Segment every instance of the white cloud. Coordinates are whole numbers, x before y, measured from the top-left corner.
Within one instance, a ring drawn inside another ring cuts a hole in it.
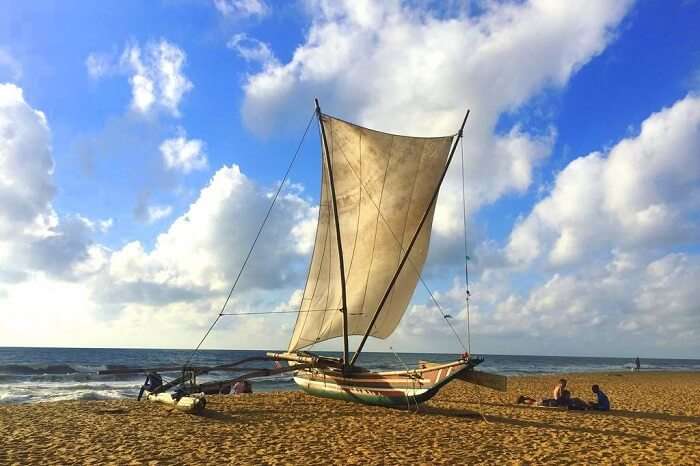
[[[93,242],[92,235],[106,232],[113,224],[112,219],[94,220],[79,214],[60,216],[51,207],[55,192],[49,128],[45,116],[25,103],[21,89],[13,85],[0,85],[0,272],[0,308],[27,311],[13,313],[0,328],[0,339],[8,344],[72,344],[76,337],[69,341],[61,337],[61,329],[91,329],[79,341],[86,345],[142,345],[145,340],[163,346],[187,346],[196,339],[219,307],[240,267],[270,201],[271,191],[256,184],[233,166],[220,169],[185,214],[176,219],[150,249],[135,240],[116,250]],[[295,303],[294,290],[303,284],[309,247],[313,240],[317,207],[301,196],[301,186],[289,184],[284,190],[228,310],[287,309]],[[295,316],[269,318],[276,330],[259,337],[260,329],[268,326],[268,318],[221,325],[228,335],[215,334],[211,341],[223,346],[233,334],[241,344],[251,347],[280,345]],[[141,330],[144,325],[161,327],[169,333],[154,340]],[[172,213],[170,206],[150,206],[147,212],[151,219]],[[51,304],[36,294],[37,288],[51,295]],[[45,317],[46,325],[35,325],[29,321]]]
[[[541,1],[501,3],[488,2],[476,17],[463,13],[426,11],[423,4],[400,2],[314,1],[309,9],[312,22],[304,43],[298,46],[288,63],[279,63],[265,45],[253,40],[242,52],[262,63],[262,70],[247,77],[243,110],[244,121],[254,131],[264,133],[284,126],[299,109],[311,107],[314,96],[320,97],[323,110],[370,127],[403,134],[440,135],[455,132],[468,106],[473,111],[465,133],[466,179],[471,212],[509,193],[523,193],[531,185],[535,165],[550,153],[556,134],[552,128],[533,130],[517,124],[502,133],[495,130],[501,115],[515,110],[546,89],[564,86],[573,73],[602,51],[614,36],[614,32],[631,2],[586,1],[563,4]],[[455,161],[440,196],[434,223],[437,240],[451,243],[460,229],[461,198],[459,160]],[[240,49],[241,41],[233,43]]]
[[[617,24],[626,10],[627,2],[585,2],[586,8],[564,7],[548,2],[528,2],[523,4],[487,5],[487,11],[479,17],[461,16],[441,19],[436,14],[396,2],[318,2],[311,10],[316,12],[305,43],[298,47],[289,62],[251,76],[245,86],[246,98],[243,113],[252,129],[262,131],[268,128],[267,122],[280,122],[287,117],[286,111],[300,103],[308,104],[317,92],[328,111],[340,112],[354,120],[383,129],[402,132],[440,134],[455,131],[467,105],[475,109],[473,126],[491,129],[500,113],[515,108],[551,82],[564,85],[572,73],[605,47],[611,36],[611,28]]]
[[[269,13],[269,8],[263,0],[213,0],[215,8],[224,16],[247,17],[262,17]]]
[[[237,166],[220,168],[185,214],[176,219],[165,232],[159,235],[152,250],[148,252],[140,242],[132,242],[111,254],[106,281],[112,283],[109,299],[114,301],[137,302],[147,294],[158,293],[153,299],[165,302],[195,299],[203,293],[211,293],[215,296],[227,290],[240,267],[270,201],[268,192],[243,175]],[[250,261],[239,287],[241,293],[260,288],[278,289],[301,284],[305,272],[306,249],[313,241],[314,231],[303,226],[316,219],[317,209],[296,192],[287,190],[287,194],[280,196],[276,210],[261,237],[254,260]]]
[[[12,84],[0,84],[0,168],[0,200],[4,214],[0,219],[0,235],[9,235],[28,229],[37,224],[48,224],[53,214],[50,204],[56,189],[53,183],[53,160],[51,154],[50,131],[44,114],[31,108],[24,100],[22,89]]]
[[[77,264],[86,259],[88,255],[87,249],[91,242],[90,235],[96,228],[107,228],[109,223],[94,222],[80,215],[73,215],[59,218],[52,205],[56,189],[53,180],[54,163],[52,154],[50,129],[43,113],[32,108],[24,99],[22,89],[12,84],[0,84],[0,283],[21,281],[35,269],[59,276],[67,276],[72,274]]]
[[[196,170],[201,170],[207,168],[207,158],[204,149],[205,145],[203,141],[196,139],[187,139],[184,130],[180,130],[180,136],[165,140],[159,147],[166,169],[179,170],[186,174]]]
[[[622,330],[629,330],[639,333],[653,333],[661,338],[660,343],[666,346],[679,346],[687,344],[697,347],[700,339],[700,289],[697,285],[700,280],[700,257],[677,253],[667,255],[648,264],[643,271],[637,293],[629,298],[634,304],[634,308],[619,325]]]
[[[608,262],[593,262],[574,271],[553,274],[543,282],[518,292],[517,278],[507,271],[492,271],[481,276],[470,288],[472,293],[470,317],[473,347],[476,351],[513,354],[525,351],[543,354],[628,354],[641,351],[650,354],[693,354],[700,349],[700,314],[698,307],[700,296],[696,283],[700,280],[700,256],[685,254],[668,254],[655,258],[616,250]],[[398,342],[420,348],[439,348],[444,351],[458,351],[458,342],[431,301],[409,307],[396,335]],[[454,317],[450,321],[461,336],[465,338],[466,302],[463,282],[455,282],[447,292],[434,294],[444,311]]]
[[[288,63],[280,63],[268,45],[243,35],[235,36],[228,45],[262,70],[247,79],[244,115],[249,126],[261,132],[267,122],[278,126],[300,102],[309,103],[317,90],[325,110],[383,130],[429,134],[453,132],[467,103],[474,110],[466,135],[468,197],[472,211],[509,193],[521,193],[530,188],[536,163],[549,154],[557,134],[553,128],[535,130],[516,124],[502,132],[495,129],[501,116],[514,110],[550,86],[564,86],[573,73],[606,47],[629,3],[588,2],[584,8],[535,1],[503,4],[489,3],[478,16],[432,14],[419,11],[415,4],[318,2],[309,35]],[[523,281],[512,268],[484,269],[473,286],[472,328],[475,338],[507,344],[487,348],[490,352],[518,352],[509,342],[522,338],[533,352],[590,353],[590,341],[601,351],[618,352],[635,344],[697,351],[699,258],[689,253],[668,253],[667,249],[697,238],[698,187],[698,100],[691,96],[646,120],[639,135],[623,141],[608,151],[579,158],[562,171],[548,196],[514,229],[508,249],[512,260],[532,266],[533,276]],[[111,220],[91,220],[79,215],[59,216],[51,207],[54,194],[50,134],[45,118],[25,102],[18,87],[0,88],[0,309],[50,309],[38,315],[48,323],[33,330],[31,321],[17,317],[0,330],[0,340],[24,345],[15,334],[39,334],[46,341],[71,344],[56,334],[90,326],[85,344],[180,346],[196,343],[225,296],[270,201],[270,192],[232,166],[220,168],[187,211],[168,225],[152,246],[135,240],[115,250],[94,243],[90,236],[110,228]],[[318,209],[294,186],[282,196],[229,310],[294,310],[313,241]],[[94,78],[107,75],[112,64],[131,77],[133,110],[144,114],[161,109],[178,116],[179,104],[192,85],[183,74],[185,52],[164,42],[129,46],[119,60],[92,63]],[[271,347],[285,342],[294,316],[225,321],[209,342],[213,346]],[[396,336],[403,349],[437,349],[452,333],[430,304],[411,306]],[[455,163],[434,221],[437,242],[460,237],[461,222],[458,159]],[[206,161],[203,144],[183,134],[170,140],[170,168],[187,171]],[[456,285],[437,297],[463,333],[464,289]],[[74,314],[53,308],[35,292],[42,288]],[[145,218],[172,215],[167,206],[144,207]],[[482,254],[494,254],[489,242]],[[148,329],[165,329],[154,337]],[[485,258],[493,264],[502,258]]]
[[[606,153],[593,153],[573,160],[557,177],[553,188],[549,195],[536,204],[529,215],[520,222],[512,232],[506,251],[511,262],[526,264],[544,255],[550,264],[561,265],[587,261],[588,257],[597,253],[607,254],[612,248],[664,248],[696,242],[700,235],[700,157],[700,98],[690,95],[671,106],[650,116],[642,124],[638,135],[622,140]]]
[[[132,109],[140,113],[148,113],[156,104],[175,116],[179,116],[179,105],[183,96],[193,88],[192,84],[182,71],[186,61],[186,56],[185,52],[173,44],[162,39],[158,42],[149,42],[143,49],[137,44],[132,44],[125,49],[120,60],[121,66],[128,70],[131,74],[129,79],[132,87]]]
[[[700,297],[697,285],[700,281],[700,256],[692,252],[700,235],[700,98],[690,95],[646,118],[637,134],[622,140],[608,150],[573,159],[557,176],[552,188],[514,228],[504,251],[510,264],[487,258],[496,267],[479,267],[473,276],[471,310],[472,335],[478,350],[515,354],[523,351],[547,354],[604,354],[695,355],[700,349]],[[443,350],[456,350],[453,336],[431,302],[410,307],[396,337],[405,344],[413,341],[425,348],[439,336]],[[456,283],[449,291],[435,294],[445,311],[457,318],[451,322],[463,332],[466,315],[463,285]],[[496,252],[493,244],[475,255]]]
[[[243,33],[238,33],[231,38],[226,46],[236,51],[241,57],[247,61],[256,62],[267,68],[279,65],[278,61],[268,44],[262,42]]]
[[[102,220],[93,220],[83,216],[78,213],[76,216],[78,220],[82,222],[87,228],[94,232],[105,233],[109,231],[113,225],[113,219],[111,218],[106,219]]]
[[[128,75],[132,93],[131,109],[135,112],[141,114],[149,114],[156,110],[163,110],[176,117],[180,116],[179,106],[184,95],[193,89],[193,84],[184,73],[184,67],[186,63],[186,53],[174,44],[162,39],[156,42],[149,42],[142,46],[137,43],[132,43],[126,46],[118,59],[113,54],[97,53],[89,54],[85,62],[88,73],[91,78],[96,79],[117,74]]]
[[[90,78],[97,79],[107,76],[117,71],[113,58],[109,55],[97,53],[90,53],[86,59],[85,64]]]
[[[149,206],[147,210],[147,223],[154,223],[160,220],[168,217],[172,212],[172,206],[164,205],[166,206],[157,205]]]

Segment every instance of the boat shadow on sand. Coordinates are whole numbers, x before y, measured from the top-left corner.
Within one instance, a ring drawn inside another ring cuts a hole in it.
[[[239,411],[228,411],[224,412],[216,410],[216,408],[205,408],[202,412],[197,414],[198,417],[205,418],[213,421],[225,423],[249,423],[262,422],[277,415],[289,414],[288,410],[254,409],[256,410],[247,409],[243,409]],[[330,418],[349,417],[357,416],[355,412],[334,412],[325,414],[324,417]],[[171,412],[178,413],[174,408]]]
[[[521,409],[528,410],[539,410],[544,409],[559,412],[571,413],[575,415],[582,415],[605,416],[619,417],[639,419],[646,419],[666,421],[683,422],[700,425],[700,416],[675,415],[666,413],[654,412],[634,411],[614,409],[609,411],[583,410],[569,410],[562,408],[547,408],[522,404],[515,404],[482,402],[482,406],[489,406]]]
[[[484,417],[479,412],[465,409],[450,408],[427,406],[420,409],[420,414],[452,417],[469,418],[476,420],[484,419],[490,423],[496,423],[522,427],[534,427],[540,429],[550,429],[583,433],[608,435],[633,439],[640,441],[652,441],[657,440],[655,437],[614,430],[598,429],[574,425],[564,425],[548,422],[527,420],[485,413]],[[588,415],[632,418],[687,422],[700,425],[700,417],[690,416],[680,416],[661,413],[624,411],[625,410],[613,410],[605,412],[594,411],[557,410],[553,412],[570,413],[577,415]],[[485,406],[510,407],[538,410],[540,408],[529,406],[493,403],[481,403]],[[700,446],[700,442],[688,441],[675,438],[674,442],[690,446]]]

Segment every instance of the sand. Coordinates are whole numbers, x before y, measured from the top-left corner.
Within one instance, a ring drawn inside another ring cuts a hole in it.
[[[591,400],[590,385],[597,382],[611,398],[614,410],[608,413],[567,411],[512,405],[518,393],[540,398],[548,395],[559,376],[511,377],[508,393],[500,393],[459,382],[452,383],[417,413],[315,398],[299,392],[210,397],[204,416],[185,415],[162,405],[131,400],[63,402],[0,406],[0,464],[287,464],[310,465],[343,464],[478,464],[561,463],[700,464],[700,373],[568,374],[572,395]]]

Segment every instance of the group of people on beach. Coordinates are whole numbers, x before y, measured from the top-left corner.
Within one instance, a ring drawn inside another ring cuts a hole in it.
[[[553,391],[553,398],[548,398],[538,401],[532,398],[522,395],[518,397],[517,404],[525,404],[549,407],[563,407],[574,410],[585,410],[610,411],[610,401],[608,397],[600,388],[597,384],[592,385],[591,390],[594,395],[596,395],[596,400],[587,402],[579,398],[575,398],[571,396],[571,392],[567,389],[567,379],[560,379]]]

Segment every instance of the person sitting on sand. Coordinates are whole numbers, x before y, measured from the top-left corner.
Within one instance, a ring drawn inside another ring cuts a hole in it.
[[[549,399],[543,399],[540,404],[541,406],[554,407],[568,407],[570,403],[571,395],[569,391],[570,390],[566,390],[567,383],[566,379],[560,379],[559,383],[555,386],[553,393],[553,398]]]
[[[591,409],[602,411],[610,411],[610,402],[606,394],[600,389],[598,385],[592,385],[592,391],[597,397],[597,402],[590,402],[589,405]]]
[[[559,383],[554,389],[553,394],[553,398],[556,402],[557,405],[562,406],[568,406],[570,398],[570,392],[566,389],[567,383],[567,379],[560,379]]]

